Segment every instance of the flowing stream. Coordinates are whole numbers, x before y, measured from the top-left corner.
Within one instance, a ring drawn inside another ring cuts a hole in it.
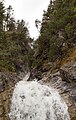
[[[70,118],[68,112],[68,108],[66,104],[57,91],[51,87],[45,86],[47,85],[42,85],[39,83],[35,81],[28,81],[27,83],[26,79],[29,77],[26,78],[26,76],[23,80],[23,81],[18,82],[15,86],[15,88],[13,92],[13,95],[11,101],[10,113],[9,114],[10,120],[70,120]]]

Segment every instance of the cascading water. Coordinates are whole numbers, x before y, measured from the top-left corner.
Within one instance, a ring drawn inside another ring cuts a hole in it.
[[[9,113],[10,120],[70,120],[69,114],[68,113],[68,109],[66,104],[55,89],[51,88],[47,87],[49,86],[42,85],[35,81],[29,82],[23,80],[18,83],[17,84],[15,87],[13,94],[11,103],[10,114]]]

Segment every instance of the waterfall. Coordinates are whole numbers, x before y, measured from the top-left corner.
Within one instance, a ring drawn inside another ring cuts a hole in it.
[[[68,112],[68,108],[66,104],[57,91],[54,89],[45,85],[41,85],[41,84],[35,81],[30,81],[28,82],[24,80],[19,82],[15,85],[15,88],[13,92],[13,95],[11,101],[10,113],[9,114],[10,120],[70,120],[70,118]]]

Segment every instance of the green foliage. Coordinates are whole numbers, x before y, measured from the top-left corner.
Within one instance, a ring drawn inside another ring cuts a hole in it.
[[[0,71],[3,69],[11,71],[16,71],[17,67],[16,69],[16,66],[22,66],[22,65],[26,67],[26,65],[29,61],[28,62],[28,57],[30,57],[30,54],[29,54],[31,50],[30,46],[28,45],[29,41],[30,38],[26,38],[28,37],[24,35],[26,34],[22,34],[17,32],[10,31],[12,32],[5,32],[5,38],[0,45],[1,45],[0,48],[1,46],[0,55],[1,62],[0,65]]]
[[[11,5],[9,5],[9,6],[6,10],[5,25],[5,29],[8,31],[14,31],[16,27],[15,25],[15,21],[13,15],[13,9]]]
[[[31,53],[32,51],[30,46],[29,45],[31,41],[31,37],[30,39],[28,29],[27,27],[24,20],[19,21],[19,19],[16,24],[16,22],[12,15],[12,13],[13,11],[11,6],[9,6],[6,10],[6,16],[4,16],[5,12],[4,10],[5,8],[3,2],[0,2],[0,27],[1,25],[0,30],[0,71],[10,71],[14,72],[19,70],[25,70],[27,68],[29,63],[31,62],[32,58],[32,53]],[[4,28],[5,26],[5,30]],[[24,66],[24,69],[23,68]]]
[[[35,21],[35,24],[38,29],[41,25],[40,34],[39,38],[35,41],[35,42],[33,47],[35,48],[31,49],[31,42],[33,42],[33,41],[29,36],[29,32],[26,24],[24,20],[19,20],[16,22],[14,17],[12,16],[13,12],[13,10],[11,6],[9,6],[6,10],[6,15],[5,12],[5,8],[3,2],[0,2],[0,71],[16,71],[17,69],[21,69],[22,64],[25,68],[28,64],[28,66],[31,70],[34,67],[42,67],[42,65],[46,64],[46,61],[51,62],[53,62],[59,59],[62,59],[66,54],[69,48],[75,46],[76,42],[76,0],[53,0],[55,1],[50,0],[50,3],[48,7],[47,11],[44,11],[42,22],[42,23],[38,20]]]
[[[53,62],[57,60],[58,59],[62,59],[66,54],[66,53],[71,46],[72,48],[75,43],[76,45],[76,0],[56,0],[54,1],[50,1],[50,3],[48,7],[47,11],[44,11],[41,27],[40,34],[39,39],[38,37],[36,44],[37,42],[37,48],[36,48],[38,52],[36,57],[36,61],[38,61],[37,65],[38,63],[39,65],[39,61],[40,61],[40,65],[42,60],[42,65],[46,59],[51,62]],[[40,60],[39,59],[40,57]]]
[[[3,21],[5,17],[4,13],[5,13],[3,2],[0,2],[0,33],[2,29],[3,31]]]

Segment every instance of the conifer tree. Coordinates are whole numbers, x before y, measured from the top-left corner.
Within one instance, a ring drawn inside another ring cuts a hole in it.
[[[70,47],[73,47],[74,44],[76,44],[76,0],[55,0],[53,1],[51,0],[49,5],[47,11],[44,11],[41,27],[40,31],[40,35],[36,43],[37,43],[37,47],[38,51],[37,56],[39,61],[39,56],[40,58],[40,62],[42,59],[42,61],[46,59],[48,59],[48,61],[54,61],[58,59],[62,59],[63,58]]]
[[[4,12],[5,14],[4,6],[3,2],[0,1],[0,31],[3,30],[3,22],[5,17]]]

